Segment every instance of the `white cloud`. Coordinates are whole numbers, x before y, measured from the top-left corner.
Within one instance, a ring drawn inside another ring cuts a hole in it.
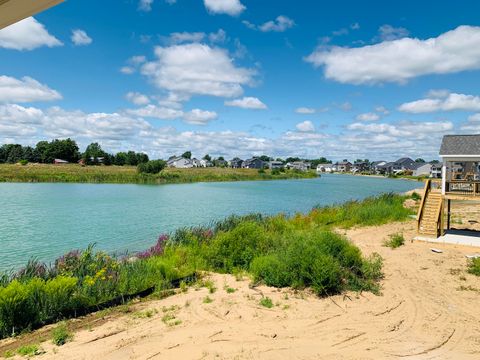
[[[130,75],[136,72],[136,69],[130,66],[124,66],[120,68],[120,72],[127,75]]]
[[[354,22],[356,23],[352,23],[350,26],[350,29],[355,30],[361,29],[360,28],[360,24],[358,22]]]
[[[403,112],[412,113],[425,113],[441,111],[453,111],[457,110],[470,111],[480,111],[480,97],[478,96],[469,95],[453,93],[449,93],[445,98],[429,98],[405,103],[399,106],[398,110]]]
[[[384,115],[388,115],[390,113],[388,109],[383,106],[379,106],[375,107],[375,109],[376,112]]]
[[[169,42],[172,44],[179,44],[189,42],[198,42],[202,41],[205,37],[205,33],[201,32],[176,32],[171,34],[170,33]]]
[[[375,113],[370,112],[368,113],[359,114],[356,118],[357,120],[362,121],[376,121],[380,119],[380,117],[379,115]]]
[[[85,31],[80,29],[74,29],[76,30],[72,30],[71,40],[74,45],[79,46],[83,46],[91,44],[93,40],[91,39],[93,38],[89,37]]]
[[[146,117],[159,119],[164,120],[170,120],[179,118],[184,115],[183,111],[177,109],[173,109],[165,107],[159,107],[155,105],[151,104],[144,107],[135,109],[130,109],[126,110],[126,114],[142,117]]]
[[[427,97],[430,98],[443,98],[447,97],[450,93],[450,91],[446,89],[432,89],[427,93]]]
[[[477,114],[470,115],[467,122],[463,124],[460,128],[463,131],[467,131],[471,133],[479,133],[480,131],[480,113],[475,113]]]
[[[225,106],[237,107],[245,109],[267,109],[267,106],[261,101],[258,98],[254,97],[244,97],[242,98],[229,101],[225,101]]]
[[[143,94],[136,92],[128,92],[125,97],[128,101],[136,105],[146,105],[150,103],[150,101],[149,97]]]
[[[394,27],[390,25],[386,24],[381,26],[380,27],[378,31],[379,33],[379,39],[382,41],[390,41],[403,38],[408,36],[410,32],[406,29],[402,27]]]
[[[292,28],[295,24],[295,22],[291,19],[285,16],[281,15],[274,19],[276,20],[266,22],[258,27],[260,31],[267,32],[283,32],[290,28]]]
[[[437,37],[424,40],[413,38],[404,38],[372,45],[354,48],[342,47],[329,47],[321,46],[305,59],[316,67],[324,66],[325,77],[342,83],[361,84],[371,84],[387,82],[403,83],[414,77],[432,74],[445,74],[480,68],[480,27],[470,26],[461,26]]]
[[[0,47],[8,49],[21,50],[32,50],[43,46],[52,47],[63,45],[61,41],[49,34],[44,25],[40,23],[33,17],[29,17],[5,28],[0,30]]]
[[[295,108],[295,112],[299,114],[313,114],[317,111],[315,109],[311,108],[304,107],[300,107],[296,109]]]
[[[438,122],[418,122],[404,121],[396,124],[376,123],[354,123],[347,126],[348,130],[358,130],[370,133],[377,133],[386,134],[392,136],[412,137],[417,139],[421,136],[427,136],[429,132],[434,133],[443,133],[453,129],[453,123],[448,121]]]
[[[290,28],[291,28],[295,25],[294,21],[286,16],[280,15],[274,20],[268,21],[258,26],[246,20],[241,22],[248,28],[254,30],[259,30],[263,32],[283,32]]]
[[[214,48],[204,44],[194,43],[167,47],[155,47],[156,60],[143,64],[141,70],[142,74],[148,77],[153,84],[159,88],[178,94],[187,96],[198,95],[207,95],[223,97],[234,97],[242,94],[244,85],[252,84],[255,71],[251,69],[237,67],[225,49]]]
[[[27,102],[50,101],[62,99],[62,97],[60,93],[54,90],[32,78],[28,77],[24,77],[20,79],[17,79],[13,77],[5,76],[0,76],[0,102],[15,102],[22,103]]]
[[[301,132],[313,132],[315,131],[315,127],[313,123],[310,121],[306,121],[296,124],[296,129]]]
[[[212,43],[223,43],[227,40],[227,36],[226,32],[222,29],[219,29],[217,32],[213,33],[213,32],[209,34],[209,41]]]
[[[233,16],[237,16],[241,14],[246,8],[239,0],[204,0],[204,4],[208,11],[213,14],[227,14]]]
[[[350,102],[346,101],[348,102],[345,102],[339,105],[340,109],[344,111],[348,111],[352,110],[352,106]]]
[[[154,0],[140,0],[138,4],[138,9],[139,11],[150,12],[152,9],[152,5]]]
[[[184,121],[190,124],[197,125],[204,125],[213,120],[217,119],[218,116],[216,112],[212,111],[207,111],[199,109],[194,109],[190,111],[185,113],[183,117]]]
[[[138,56],[133,56],[127,60],[127,65],[120,68],[120,72],[127,75],[131,75],[137,71],[140,65],[146,62],[146,57],[142,55],[136,55]]]

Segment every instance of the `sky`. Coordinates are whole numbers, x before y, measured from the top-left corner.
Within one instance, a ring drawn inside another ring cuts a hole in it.
[[[275,157],[297,156],[307,158],[391,160],[406,156],[437,159],[442,135],[480,133],[480,3],[476,1],[387,1],[241,0],[70,0],[0,31],[0,144],[15,143],[34,146],[38,141],[71,137],[83,148],[91,142],[99,142],[105,150],[112,152],[131,150],[146,152],[151,158],[165,158],[190,150],[196,158],[206,155],[243,158],[265,154]]]

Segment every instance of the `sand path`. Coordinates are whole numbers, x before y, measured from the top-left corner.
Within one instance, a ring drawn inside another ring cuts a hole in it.
[[[415,223],[410,221],[378,227],[359,228],[347,231],[346,235],[360,247],[365,254],[379,252],[384,259],[384,278],[381,297],[366,292],[360,295],[353,293],[320,299],[309,293],[265,287],[250,288],[248,279],[237,281],[233,276],[213,274],[210,278],[216,283],[217,291],[212,294],[205,288],[197,289],[191,288],[186,292],[165,299],[145,302],[133,306],[133,312],[115,317],[99,326],[77,331],[73,341],[57,348],[48,342],[41,344],[46,353],[35,358],[45,359],[244,359],[480,359],[480,279],[465,272],[466,264],[465,254],[480,252],[478,248],[410,242],[415,234]],[[403,232],[407,241],[406,245],[395,250],[383,247],[382,242],[394,232]],[[270,297],[275,305],[271,310],[261,306],[258,301],[264,296]],[[440,254],[431,252],[430,247],[441,248],[444,252]],[[236,288],[235,293],[227,293],[226,287]],[[203,303],[207,296],[212,299],[212,303]]]

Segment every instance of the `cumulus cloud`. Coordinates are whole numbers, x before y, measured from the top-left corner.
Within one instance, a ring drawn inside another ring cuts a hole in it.
[[[74,45],[77,46],[85,46],[91,44],[93,40],[91,39],[93,38],[89,37],[85,31],[80,29],[74,29],[76,30],[72,30],[71,40]]]
[[[138,4],[138,10],[141,11],[146,12],[150,12],[152,9],[152,5],[154,1],[155,0],[140,0]]]
[[[258,30],[264,32],[283,32],[293,27],[296,24],[293,20],[286,16],[280,15],[274,20],[268,21],[258,26],[246,20],[242,22],[247,28],[254,30]]]
[[[468,117],[468,121],[466,123],[462,124],[461,129],[463,131],[467,131],[471,133],[473,132],[477,133],[480,132],[480,113],[476,113],[476,114],[471,115]]]
[[[216,14],[227,14],[233,16],[237,16],[241,14],[246,8],[239,0],[204,0],[204,4],[209,13]]]
[[[254,97],[244,97],[242,98],[229,101],[225,101],[226,106],[243,108],[244,109],[267,109],[267,106],[261,101],[258,98]]]
[[[316,67],[324,67],[325,78],[343,83],[360,84],[372,84],[388,82],[402,83],[419,76],[433,74],[447,74],[480,68],[480,27],[470,26],[460,26],[455,29],[442,34],[437,37],[424,40],[413,38],[404,38],[356,48],[334,46],[330,47],[321,46],[305,59]]]
[[[315,127],[313,123],[310,121],[306,121],[296,124],[296,129],[301,132],[313,132],[315,131]]]
[[[378,29],[379,34],[378,36],[381,41],[390,41],[403,38],[408,36],[410,32],[406,29],[402,27],[394,27],[390,25],[386,24],[381,26],[380,25],[379,31]]]
[[[50,47],[63,46],[62,42],[49,33],[43,24],[39,23],[35,18],[30,17],[0,30],[0,47],[2,48],[18,50],[32,50],[44,46]]]
[[[312,108],[302,107],[298,107],[300,108],[295,109],[295,112],[299,114],[314,114],[316,111],[316,109]]]
[[[410,113],[425,113],[443,111],[453,111],[457,110],[470,111],[480,111],[480,97],[471,95],[452,93],[447,94],[445,93],[438,93],[436,98],[428,98],[405,103],[398,107],[399,111]],[[437,97],[441,95],[441,97]]]
[[[208,111],[199,109],[194,109],[190,111],[185,113],[183,117],[184,121],[190,124],[197,125],[205,125],[209,122],[213,120],[217,119],[218,116],[216,112],[212,111]]]
[[[24,77],[20,79],[17,79],[13,77],[5,76],[0,76],[0,103],[5,102],[13,102],[22,103],[29,102],[50,101],[62,99],[61,94],[45,85],[30,77]]]
[[[209,34],[209,41],[212,43],[223,43],[227,40],[227,36],[226,32],[222,29],[220,29],[216,32],[213,32]]]
[[[130,115],[142,117],[154,118],[164,120],[170,120],[180,118],[185,114],[181,110],[164,107],[159,107],[155,105],[151,104],[144,107],[139,108],[135,109],[129,109],[125,111]]]
[[[226,50],[202,44],[192,43],[193,44],[176,45],[168,47],[155,47],[156,59],[142,65],[141,72],[157,87],[173,93],[189,96],[196,95],[208,95],[222,97],[234,97],[242,94],[244,85],[252,84],[255,70],[240,67],[236,66]]]
[[[202,41],[205,37],[205,33],[201,32],[176,32],[171,34],[170,33],[169,42],[172,44],[179,44],[187,42],[198,42]]]
[[[380,119],[380,117],[378,114],[371,112],[367,113],[365,113],[359,114],[356,118],[357,120],[362,121],[376,121]]]
[[[126,99],[130,102],[136,105],[146,105],[150,103],[150,101],[149,97],[143,94],[136,92],[128,92],[125,96]]]
[[[146,62],[146,57],[142,55],[135,55],[137,56],[133,56],[127,60],[127,65],[124,66],[120,68],[120,72],[127,75],[130,75],[136,72],[140,66],[142,64]]]

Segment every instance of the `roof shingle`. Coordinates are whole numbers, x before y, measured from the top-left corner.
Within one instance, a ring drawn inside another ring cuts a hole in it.
[[[440,150],[440,156],[470,155],[480,155],[480,133],[475,135],[445,135],[443,138]]]

